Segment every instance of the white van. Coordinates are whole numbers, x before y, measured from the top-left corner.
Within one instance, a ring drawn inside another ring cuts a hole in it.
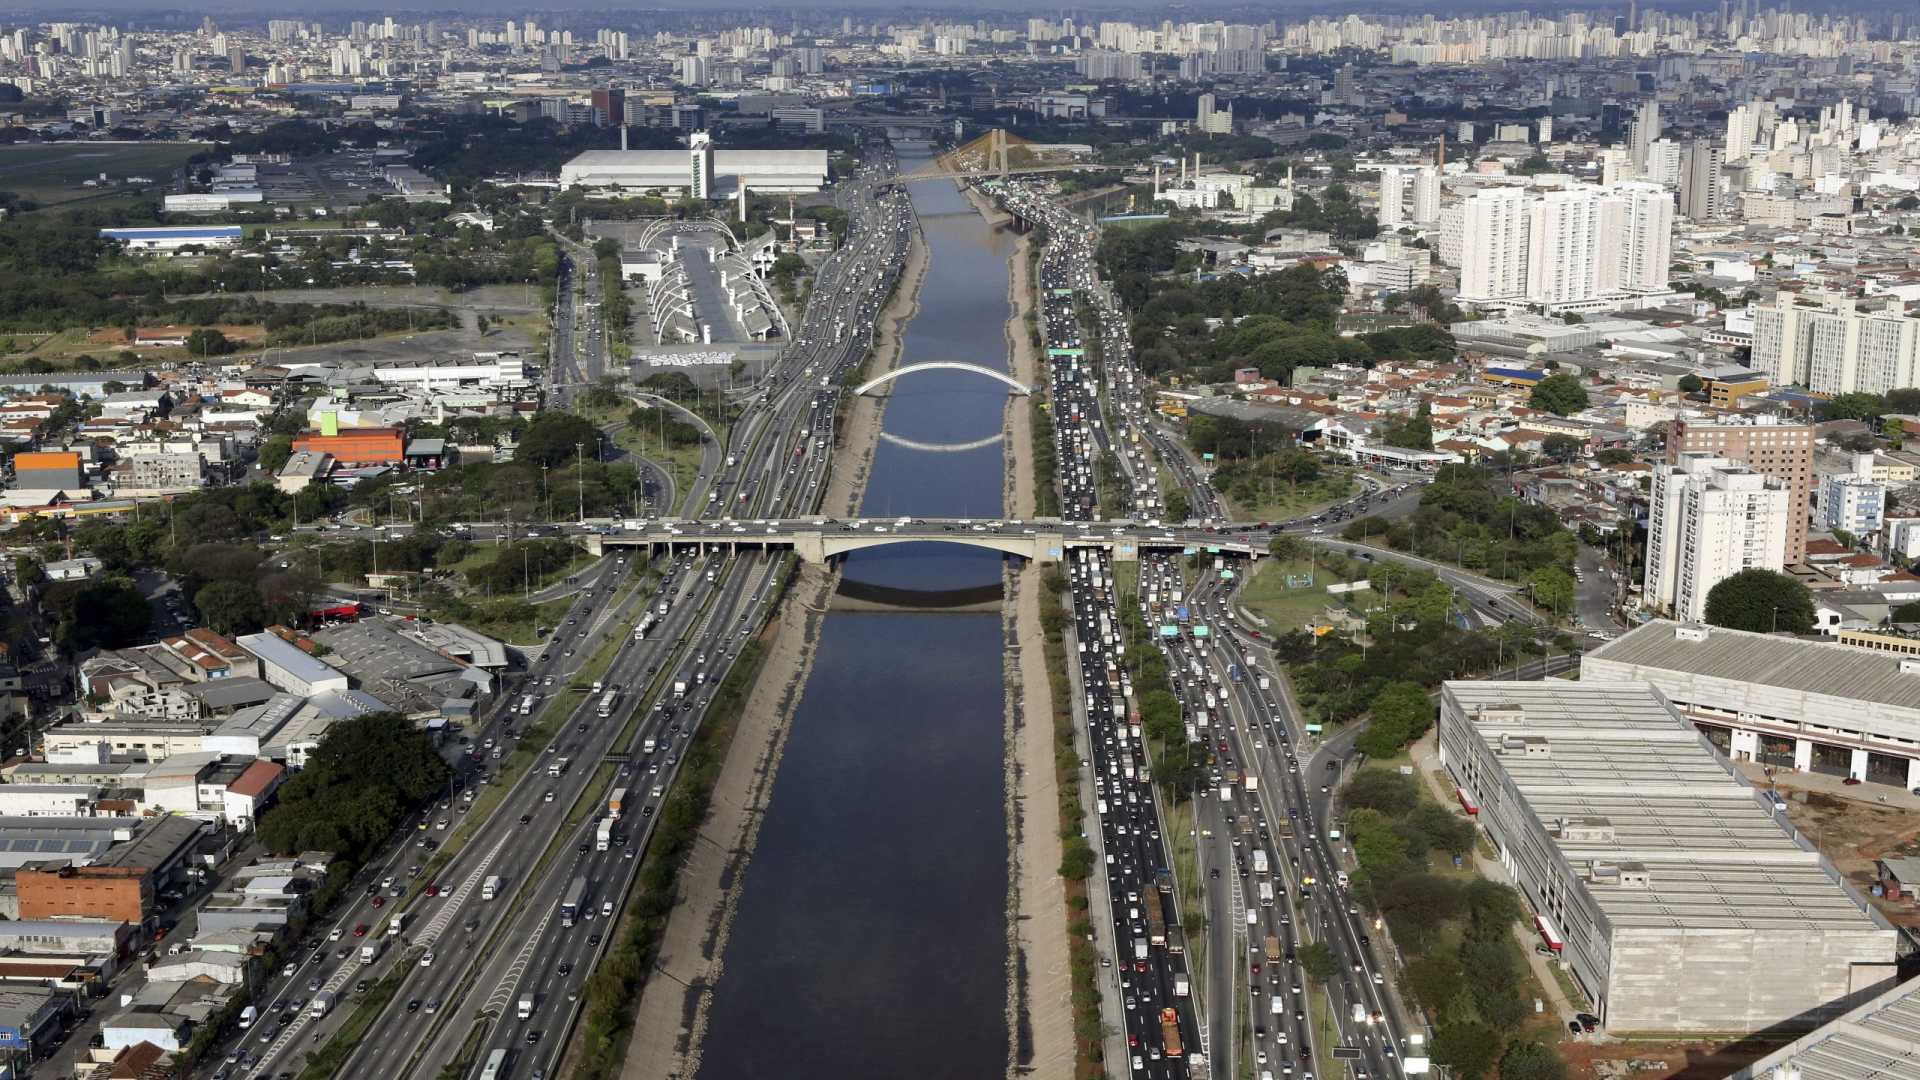
[[[602,917],[609,917],[613,914],[614,906],[611,900],[603,900],[601,911]]]
[[[1284,1003],[1281,997],[1276,994],[1270,998],[1270,1014],[1277,1017],[1284,1015]]]
[[[258,1015],[256,1007],[252,1005],[245,1006],[239,1016],[238,1025],[242,1029],[249,1028],[254,1022]]]

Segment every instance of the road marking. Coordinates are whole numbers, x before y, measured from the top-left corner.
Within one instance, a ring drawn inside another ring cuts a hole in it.
[[[464,882],[447,897],[437,913],[428,921],[426,927],[412,939],[414,944],[430,948],[434,945],[469,896],[478,885],[513,834],[510,830],[502,837],[473,870]]]
[[[533,955],[553,916],[553,912],[550,908],[531,933],[498,985],[481,1008],[481,1016],[492,1014],[503,1017],[507,1007],[511,1002],[518,984],[532,960]]]

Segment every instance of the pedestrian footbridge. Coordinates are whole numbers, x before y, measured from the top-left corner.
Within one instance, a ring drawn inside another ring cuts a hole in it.
[[[1018,395],[1029,395],[1033,390],[1005,372],[976,364],[954,361],[933,361],[904,366],[889,371],[860,385],[855,391],[855,396],[864,395],[880,386],[905,375],[932,370],[954,370],[971,372],[989,377],[1005,383]]]

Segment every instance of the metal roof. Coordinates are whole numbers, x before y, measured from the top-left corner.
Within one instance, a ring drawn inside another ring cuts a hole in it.
[[[1896,986],[1791,1044],[1733,1074],[1732,1080],[1853,1080],[1920,1080],[1920,979]]]
[[[1590,884],[1587,890],[1615,928],[1878,929],[1864,902],[1849,892],[1819,853],[1796,839],[1765,809],[1761,798],[1654,689],[1642,683],[1548,682],[1448,682],[1444,689],[1489,748],[1527,808],[1577,872],[1597,866],[1645,865],[1651,877],[1646,888]],[[1605,832],[1580,832],[1581,823],[1604,820]]]
[[[1920,672],[1903,672],[1899,655],[1849,646],[1707,626],[1702,640],[1690,640],[1676,636],[1677,622],[1655,619],[1588,653],[1586,658],[1741,681],[1798,692],[1825,694],[1920,710]]]

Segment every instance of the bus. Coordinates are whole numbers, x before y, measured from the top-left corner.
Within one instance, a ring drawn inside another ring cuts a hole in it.
[[[537,699],[537,695],[533,694],[527,694],[521,700],[518,707],[518,715],[523,716],[532,716]]]
[[[607,690],[600,700],[597,709],[597,716],[604,719],[612,716],[617,700],[619,692],[615,690]]]
[[[479,1080],[500,1080],[505,1074],[505,1066],[507,1053],[507,1049],[493,1049],[489,1055],[483,1067],[477,1075]]]
[[[560,904],[559,915],[563,926],[568,927],[574,926],[584,905],[588,882],[584,874],[574,878]]]

